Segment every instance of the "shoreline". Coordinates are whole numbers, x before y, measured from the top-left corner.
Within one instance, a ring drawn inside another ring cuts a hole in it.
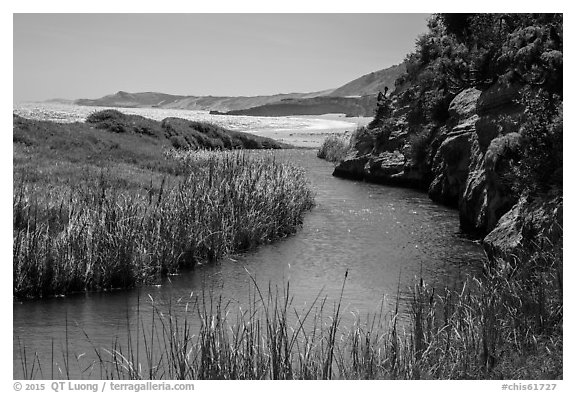
[[[322,139],[327,135],[334,133],[339,134],[355,130],[357,126],[369,122],[372,118],[347,118],[341,114],[289,116],[281,117],[235,116],[210,115],[207,111],[186,110],[176,109],[113,107],[84,106],[71,104],[48,103],[22,103],[13,105],[13,112],[27,119],[52,121],[58,123],[84,122],[91,113],[109,109],[117,110],[128,115],[139,115],[153,120],[160,121],[169,117],[177,117],[187,120],[208,122],[235,131],[240,131],[260,136],[269,137],[284,143],[293,144],[298,147],[309,148],[319,147]]]

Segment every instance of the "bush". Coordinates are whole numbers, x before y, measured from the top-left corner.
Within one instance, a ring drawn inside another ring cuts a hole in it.
[[[524,193],[530,196],[546,193],[552,189],[562,189],[563,185],[563,114],[561,98],[557,95],[547,93],[543,91],[525,93],[522,100],[526,108],[525,119],[520,131],[521,141],[522,157],[516,170],[516,181],[515,188],[517,193]]]
[[[430,142],[430,133],[428,129],[424,129],[420,131],[411,134],[408,139],[408,147],[409,145],[408,155],[410,159],[416,166],[420,166],[425,165],[426,160],[428,153]]]
[[[123,133],[132,132],[152,136],[161,136],[159,122],[136,115],[127,115],[120,112],[120,111],[110,109],[92,113],[88,116],[85,123],[93,124],[98,128],[118,133]]]
[[[170,141],[172,146],[176,149],[188,149],[190,146],[186,139],[184,137],[175,135],[170,137]]]
[[[322,159],[332,162],[338,162],[342,161],[345,157],[349,149],[349,144],[343,136],[333,135],[329,135],[323,142],[318,151],[317,156]]]

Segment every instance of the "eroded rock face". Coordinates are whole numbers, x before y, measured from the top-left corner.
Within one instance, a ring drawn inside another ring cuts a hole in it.
[[[460,225],[462,230],[468,233],[479,234],[484,232],[485,219],[487,202],[488,198],[487,193],[484,166],[484,157],[480,149],[477,137],[474,133],[472,137],[471,152],[471,159],[469,167],[468,176],[466,180],[464,192],[459,202],[459,209]]]
[[[562,195],[548,196],[538,201],[518,200],[512,189],[513,170],[521,152],[519,131],[523,115],[523,107],[517,103],[520,96],[520,87],[496,84],[484,91],[471,88],[462,91],[454,98],[449,107],[449,117],[445,124],[411,133],[430,136],[425,142],[425,161],[420,155],[419,164],[412,163],[414,138],[410,133],[405,117],[407,108],[392,108],[392,117],[384,121],[381,128],[367,132],[356,140],[353,151],[335,168],[334,175],[387,184],[394,184],[421,188],[426,187],[433,201],[458,207],[461,230],[484,239],[483,244],[490,259],[511,262],[531,257],[528,253],[562,244]],[[533,242],[535,238],[543,244],[538,245]]]
[[[469,88],[464,90],[455,97],[450,104],[449,109],[448,109],[450,117],[448,121],[448,127],[453,128],[460,124],[468,123],[470,118],[477,114],[477,102],[482,93],[481,91],[475,88]]]
[[[367,175],[375,177],[394,177],[400,175],[404,170],[406,159],[404,155],[397,150],[391,152],[386,151],[379,154],[378,156],[370,158],[367,165]]]
[[[518,104],[519,90],[518,86],[507,86],[497,84],[484,91],[473,88],[464,89],[451,102],[448,111],[450,115],[444,126],[437,128],[427,146],[427,168],[414,164],[409,157],[413,142],[401,108],[392,110],[392,117],[385,122],[381,129],[369,131],[355,141],[354,149],[335,169],[333,175],[388,184],[404,185],[428,189],[431,200],[459,208],[461,229],[467,232],[483,237],[495,228],[500,220],[517,202],[511,188],[511,174],[513,161],[518,158],[520,148],[518,131],[524,109]]]
[[[421,184],[423,180],[420,172],[411,167],[403,153],[397,150],[390,152],[386,151],[381,153],[376,157],[372,156],[365,166],[365,179],[369,181],[402,186],[417,187]]]
[[[338,164],[334,169],[333,176],[356,180],[363,180],[366,174],[365,171],[365,167],[370,158],[370,153],[362,154],[356,149],[350,151],[343,161]]]
[[[476,103],[481,92],[473,87],[463,91],[454,98],[449,107],[450,117],[447,122],[448,131],[436,152],[433,162],[433,178],[428,191],[432,200],[448,205],[457,206],[465,187],[470,159],[472,136],[475,131],[475,124],[478,118],[476,111]]]
[[[394,184],[411,186],[415,185],[412,171],[406,169],[410,167],[403,152],[409,135],[405,119],[401,116],[387,123],[385,127],[372,130],[365,130],[353,137],[351,142],[352,148],[344,160],[335,167],[333,174],[335,176],[352,179],[363,179],[369,181],[387,184]]]
[[[496,84],[478,96],[476,112],[477,119],[475,124],[470,157],[469,173],[465,183],[464,190],[459,205],[461,226],[463,230],[482,236],[490,232],[496,225],[501,216],[507,212],[516,202],[511,192],[508,180],[512,160],[516,158],[519,147],[519,135],[517,134],[523,110],[516,102],[519,93],[517,87],[504,87]],[[503,137],[509,134],[514,134],[515,138]]]
[[[461,132],[457,133],[450,133],[442,143],[439,148],[434,160],[434,167],[433,172],[435,176],[428,190],[430,196],[432,200],[449,205],[458,206],[458,203],[463,193],[469,171],[472,136],[471,132]]]
[[[496,226],[483,240],[483,245],[489,258],[493,261],[504,261],[511,265],[530,258],[533,254],[543,250],[561,250],[563,246],[563,195],[548,195],[543,199],[530,202],[522,198],[515,206],[500,218]]]

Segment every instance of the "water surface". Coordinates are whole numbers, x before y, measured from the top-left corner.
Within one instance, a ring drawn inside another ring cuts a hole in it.
[[[185,302],[203,291],[236,305],[247,305],[251,274],[261,288],[284,288],[289,281],[294,307],[299,309],[309,305],[320,292],[331,301],[338,300],[346,271],[348,274],[342,302],[345,319],[351,316],[378,313],[382,304],[387,312],[393,309],[398,289],[403,293],[421,278],[439,288],[446,286],[457,287],[470,274],[478,271],[485,256],[480,246],[460,235],[457,211],[432,203],[426,194],[413,190],[339,179],[331,176],[333,165],[317,158],[312,150],[277,151],[279,158],[288,160],[304,167],[316,195],[316,206],[306,215],[302,228],[294,235],[244,254],[236,255],[211,265],[205,265],[165,280],[159,285],[124,291],[78,295],[68,297],[14,303],[14,378],[22,377],[21,363],[22,345],[26,346],[28,357],[36,351],[41,357],[44,377],[50,379],[53,347],[57,364],[61,367],[63,360],[61,353],[67,346],[85,360],[93,356],[92,346],[109,347],[116,338],[126,346],[127,323],[131,324],[133,332],[135,317],[150,318],[151,301],[184,314]]]

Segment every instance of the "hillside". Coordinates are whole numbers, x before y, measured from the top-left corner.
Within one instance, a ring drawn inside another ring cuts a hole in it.
[[[352,96],[374,95],[384,91],[387,86],[392,92],[395,87],[395,82],[397,78],[405,72],[406,68],[405,62],[400,64],[365,75],[346,84],[332,91],[329,95],[333,97],[337,96],[341,97]]]
[[[319,95],[326,94],[331,91],[318,92],[316,93],[301,93],[281,94],[269,96],[239,97],[188,96],[183,96],[152,92],[132,93],[121,91],[114,94],[108,95],[98,99],[79,99],[74,102],[76,105],[137,108],[144,107],[151,107],[173,109],[226,111],[235,110],[239,110],[279,102],[285,99],[294,99],[315,97]]]
[[[130,93],[122,91],[96,99],[79,99],[73,102],[77,105],[116,107],[152,107],[174,109],[199,110],[207,110],[222,113],[254,115],[269,116],[282,116],[303,114],[316,115],[331,113],[345,113],[351,116],[372,116],[373,105],[369,108],[366,104],[367,99],[361,99],[360,96],[375,95],[387,86],[393,91],[395,79],[406,69],[404,65],[400,64],[362,76],[336,89],[330,89],[316,92],[279,94],[268,96],[239,97],[189,96],[175,95],[153,92]],[[251,108],[259,108],[252,111],[240,112]],[[266,105],[273,105],[269,109]],[[337,99],[346,97],[350,99]]]
[[[172,103],[177,102],[186,97],[184,96],[172,95],[168,94],[151,92],[137,93],[129,93],[124,91],[120,91],[114,94],[108,95],[96,100],[82,99],[76,100],[75,103],[79,105],[109,106],[122,107],[155,107],[163,105],[168,105]]]
[[[277,149],[289,146],[267,138],[237,131],[228,130],[218,126],[207,123],[191,121],[178,118],[167,118],[160,122],[135,115],[126,115],[114,110],[104,110],[90,115],[84,123],[58,123],[47,121],[30,120],[14,115],[13,124],[13,140],[16,151],[25,150],[27,154],[35,153],[47,158],[75,162],[80,161],[104,163],[117,162],[133,163],[137,162],[145,166],[164,165],[164,150],[169,148],[184,149],[192,148],[215,149]]]
[[[376,97],[375,95],[360,97],[319,97],[303,99],[284,99],[279,102],[264,105],[246,109],[230,111],[223,114],[230,115],[269,116],[313,115],[319,115],[331,113],[342,113],[349,117],[363,116],[372,117],[376,103]]]
[[[267,116],[314,115],[320,115],[330,113],[342,113],[350,117],[361,116],[370,117],[374,115],[377,94],[384,91],[387,86],[390,92],[394,90],[396,79],[405,72],[406,68],[405,62],[397,65],[362,76],[336,89],[311,97],[287,97],[278,102],[274,102],[239,110],[231,110],[227,112],[216,111],[212,113],[232,115]]]

